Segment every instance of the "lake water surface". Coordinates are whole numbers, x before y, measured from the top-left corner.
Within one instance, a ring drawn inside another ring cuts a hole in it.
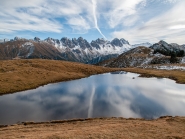
[[[169,79],[147,78],[140,78],[138,74],[129,73],[123,72],[114,72],[116,73],[111,73],[96,75],[90,77],[77,80],[46,85],[33,90],[30,90],[8,95],[0,96],[0,124],[10,124],[17,123],[25,121],[40,121],[57,120],[77,118],[100,117],[123,117],[128,118],[130,117],[151,119],[159,117],[164,115],[181,116],[185,116],[185,85],[180,84],[176,84],[175,81]]]

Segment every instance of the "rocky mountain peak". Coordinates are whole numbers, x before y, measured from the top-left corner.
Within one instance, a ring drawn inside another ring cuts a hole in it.
[[[61,38],[61,42],[64,44],[67,44],[72,41],[66,37],[62,37],[64,38]]]
[[[49,37],[45,39],[45,41],[51,44],[55,44],[55,40],[52,38]]]
[[[20,40],[20,38],[16,36],[14,39],[14,41]]]
[[[150,48],[155,49],[153,50],[160,49],[166,49],[164,50],[169,49],[170,45],[164,41],[162,40],[161,40],[157,43],[153,44]]]
[[[124,44],[128,44],[129,46],[129,42],[123,38],[121,38],[120,41],[121,42]]]
[[[72,43],[76,45],[78,45],[78,40],[76,38],[72,38]]]
[[[117,38],[116,38],[112,40],[111,43],[112,45],[122,47],[123,45],[121,41]]]
[[[27,41],[27,39],[18,37],[16,36],[14,39],[14,41],[19,41],[17,40],[22,41]],[[12,39],[12,41],[13,41],[13,40]]]
[[[80,37],[76,40],[80,41],[84,41],[85,40],[81,37]]]
[[[95,42],[99,44],[105,44],[107,41],[103,38],[98,38]]]
[[[67,43],[68,39],[67,37],[63,37],[62,36],[61,41],[65,43],[66,41]]]
[[[180,46],[176,43],[170,43],[170,45],[177,48],[178,47]]]
[[[63,45],[67,47],[68,46],[70,48],[74,48],[75,46],[71,40],[72,39],[66,38],[68,37],[64,37],[60,39],[62,40],[61,41]]]
[[[36,37],[35,36],[34,41],[35,41],[39,42],[40,40],[40,38]]]
[[[166,42],[162,40],[161,40],[157,43],[160,45],[166,47],[168,47],[169,44]]]
[[[175,55],[181,57],[184,55],[185,49],[185,48],[177,44],[173,43],[169,44],[164,41],[160,40],[162,41],[160,41],[157,43],[152,45],[150,48],[154,49],[154,53],[157,53],[158,52],[162,54],[167,56],[171,56],[172,52],[173,53],[177,54]]]
[[[88,40],[81,38],[83,37],[79,37],[77,40],[80,46],[83,50],[87,48],[93,49],[92,48],[90,44],[88,44],[90,43],[86,41]]]
[[[49,37],[44,40],[50,41],[54,40],[53,39]]]

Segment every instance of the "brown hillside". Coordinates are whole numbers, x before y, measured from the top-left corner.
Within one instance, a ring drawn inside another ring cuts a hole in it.
[[[39,86],[54,82],[57,82],[70,80],[74,79],[83,78],[94,74],[98,74],[113,71],[120,70],[118,69],[113,69],[95,66],[71,62],[52,60],[40,60],[37,59],[33,60],[10,60],[0,61],[0,94],[10,93],[24,90],[29,89],[35,88]]]
[[[65,59],[61,56],[61,54],[57,49],[57,48],[50,44],[45,42],[31,42],[33,43],[35,47],[35,51],[34,52],[29,58],[37,58],[48,59],[63,60]]]
[[[60,52],[52,45],[48,43],[44,42],[39,42],[24,40],[18,40],[16,41],[11,41],[4,43],[0,43],[0,60],[10,60],[16,58],[20,58],[25,59],[30,58],[28,59],[35,58],[49,59],[53,59],[64,60],[64,58],[62,57]]]
[[[11,41],[4,43],[0,43],[0,60],[11,59],[15,58],[15,56],[16,58],[18,54],[20,49],[21,49],[21,46],[25,43],[27,42],[25,41],[18,41],[12,42]],[[26,56],[24,55],[28,53],[28,52],[29,51],[23,48],[22,51],[22,56]]]
[[[141,46],[134,48],[118,56],[117,58],[108,60],[109,61],[104,61],[100,63],[96,64],[101,66],[118,68],[125,67],[134,67],[146,65],[153,64],[169,64],[170,62],[170,56],[166,56],[158,53],[159,54],[154,54],[154,50],[153,49],[142,46]],[[177,59],[177,63],[181,63],[179,62],[183,59],[178,57]]]
[[[87,119],[83,119],[59,121],[54,121],[50,122],[40,123],[27,122],[19,125],[5,126],[0,126],[0,139],[18,139],[22,138],[29,139],[101,139],[158,139],[185,139],[185,117],[161,117],[161,118],[154,120],[135,119],[131,118],[130,119],[120,118],[103,118]]]

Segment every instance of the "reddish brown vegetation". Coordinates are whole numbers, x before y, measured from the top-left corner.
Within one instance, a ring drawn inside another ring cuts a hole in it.
[[[142,74],[139,76],[144,77],[154,77],[169,78],[174,80],[178,83],[180,83],[185,84],[185,71],[175,70],[163,70],[151,69],[135,68],[124,68],[124,71],[133,72],[133,73],[137,73]],[[180,64],[181,66],[185,64]],[[176,63],[175,65],[177,65]]]
[[[26,90],[35,88],[39,86],[54,82],[57,82],[71,80],[75,79],[82,78],[95,74],[98,74],[117,70],[119,69],[114,69],[95,66],[71,62],[52,60],[40,60],[36,59],[34,60],[12,60],[0,61],[0,94],[12,93],[14,92]]]
[[[21,125],[5,126],[0,128],[0,138],[3,139],[23,138],[30,139],[36,139],[40,138],[45,139],[62,139],[66,138],[67,139],[71,138],[80,139],[104,138],[109,139],[127,138],[138,139],[154,138],[161,139],[185,139],[185,117],[163,117],[156,120],[150,120],[152,121],[147,120],[130,118],[131,119],[117,118],[105,118],[85,119],[61,121],[57,121],[41,123],[27,122]]]

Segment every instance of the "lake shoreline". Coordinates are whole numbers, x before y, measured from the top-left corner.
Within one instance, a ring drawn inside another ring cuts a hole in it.
[[[51,60],[32,59],[28,60],[6,60],[0,61],[1,68],[0,71],[1,76],[0,83],[0,96],[8,94],[11,94],[37,88],[41,86],[46,85],[53,83],[56,83],[68,81],[79,79],[86,78],[90,76],[100,74],[117,71],[124,71],[129,72],[136,73],[140,74],[140,77],[151,77],[168,78],[176,81],[176,83],[183,84],[185,84],[185,71],[175,70],[168,71],[166,70],[153,69],[133,68],[105,68],[105,67],[89,65],[80,63],[63,61]],[[32,77],[30,80],[30,76]]]
[[[149,138],[147,137],[154,138],[185,138],[185,117],[181,117],[177,116],[174,117],[170,116],[163,116],[159,118],[152,120],[148,120],[136,118],[124,118],[120,117],[104,118],[97,118],[77,119],[56,121],[40,122],[24,122],[20,124],[8,125],[0,125],[0,137],[3,138],[20,138],[20,137],[36,139],[37,138],[57,139],[64,138],[102,138],[100,137],[109,138]]]
[[[151,78],[151,77],[162,78],[166,78],[176,81],[176,83],[181,84],[185,84],[185,71],[175,70],[169,70],[153,69],[148,69],[133,67],[135,68],[127,68],[121,69],[124,71],[134,73],[140,74],[139,78],[140,77]]]
[[[38,59],[30,60],[6,60],[0,61],[0,67],[1,65],[0,72],[1,77],[0,82],[0,96],[8,94],[12,94],[18,92],[27,91],[25,90],[35,89],[41,86],[53,83],[57,83],[61,82],[74,80],[88,77],[94,75],[112,72],[121,70],[118,68],[108,68],[97,66],[90,65],[74,62],[61,61],[53,60],[42,60]]]
[[[106,73],[120,71],[118,70],[113,70],[109,71],[100,73],[97,73],[85,76],[73,78],[63,80],[59,80],[53,81],[38,85],[34,87],[28,88],[21,90],[16,89],[18,90],[16,91],[11,91],[1,94],[1,93],[0,91],[0,96],[11,94],[23,92],[29,90],[31,90],[39,88],[39,87],[51,84],[59,83],[64,82],[70,81],[77,80],[85,78],[87,78],[94,75],[105,74]]]
[[[119,117],[105,118],[91,118],[81,119],[61,120],[41,122],[24,122],[16,124],[10,125],[0,125],[0,138],[44,138],[49,139],[72,138],[130,138],[149,138],[147,137],[156,138],[185,138],[185,117],[180,117],[164,116],[159,118],[151,120],[135,118],[123,118]],[[181,83],[185,83],[185,72],[183,71],[173,70],[169,71],[165,70],[149,69],[135,68],[107,68],[88,65],[72,62],[61,61],[47,60],[12,60],[8,61],[0,61],[1,68],[0,71],[1,76],[0,83],[0,93],[3,89],[5,93],[1,93],[0,95],[11,94],[10,92],[16,93],[18,88],[22,91],[33,89],[41,86],[53,83],[63,82],[72,80],[84,78],[94,75],[117,71],[124,71],[128,72],[137,73],[142,77],[152,77],[169,78]]]

